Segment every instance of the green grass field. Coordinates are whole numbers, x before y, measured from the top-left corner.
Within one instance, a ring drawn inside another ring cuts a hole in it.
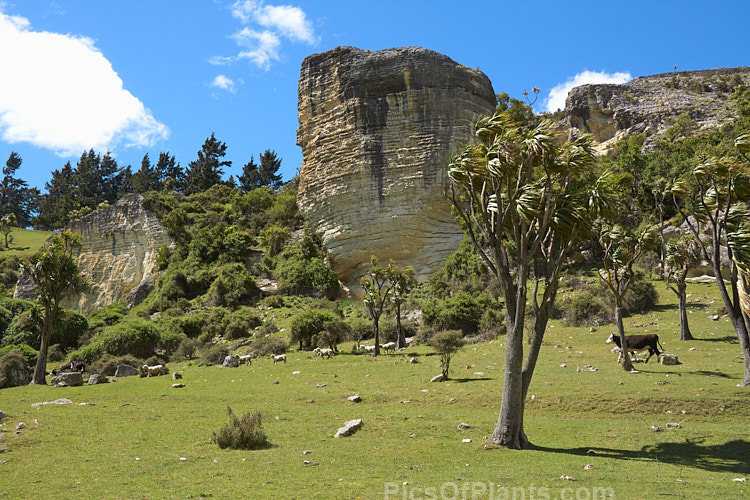
[[[7,250],[4,247],[4,235],[0,234],[0,256],[6,257],[11,256],[15,256],[22,257],[30,255],[37,251],[42,245],[53,233],[46,231],[41,231],[15,228],[11,233],[12,239]]]
[[[352,346],[342,345],[342,354],[331,360],[318,360],[310,353],[288,353],[289,363],[273,365],[268,357],[236,369],[170,364],[171,371],[182,370],[184,388],[174,389],[170,377],[118,379],[116,383],[73,388],[19,387],[0,391],[0,409],[9,414],[1,424],[0,498],[136,498],[161,499],[214,498],[566,498],[570,499],[749,498],[750,484],[733,480],[750,477],[750,389],[737,387],[742,378],[741,352],[728,320],[710,321],[709,316],[718,308],[714,285],[690,284],[690,321],[696,341],[679,343],[675,297],[658,285],[662,301],[655,312],[626,318],[626,333],[657,332],[667,352],[679,355],[682,365],[637,364],[638,374],[623,373],[605,340],[615,327],[567,328],[555,321],[550,324],[530,392],[524,424],[534,449],[517,451],[485,446],[498,417],[503,376],[504,336],[492,342],[467,346],[451,362],[451,382],[429,383],[440,370],[428,347],[421,346],[378,358],[344,353]],[[212,441],[212,433],[227,422],[227,405],[237,414],[260,410],[272,448],[253,451],[220,450]],[[353,418],[362,418],[365,426],[351,437],[333,439],[336,429]],[[69,398],[76,404],[32,407],[34,403]],[[357,392],[364,400],[357,405],[346,399]],[[419,358],[419,364],[405,363],[411,355]],[[29,425],[14,435],[17,422]],[[462,421],[472,426],[464,431],[456,428]]]

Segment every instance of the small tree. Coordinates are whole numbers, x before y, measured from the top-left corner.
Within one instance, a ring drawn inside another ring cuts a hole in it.
[[[397,335],[397,348],[401,349],[406,347],[405,335],[401,323],[401,307],[406,300],[409,292],[416,285],[416,281],[414,277],[414,270],[410,266],[403,269],[398,268],[394,266],[392,271],[391,278],[393,285],[391,300],[395,308]]]
[[[363,296],[363,302],[372,320],[374,338],[375,340],[375,350],[374,355],[378,356],[380,352],[379,331],[379,320],[388,301],[393,287],[393,281],[390,279],[394,271],[394,266],[392,260],[386,269],[379,266],[377,257],[371,255],[371,268],[368,275],[362,277],[360,281],[364,291]]]
[[[5,249],[9,248],[9,242],[12,241],[12,237],[10,237],[10,234],[17,225],[17,219],[15,214],[11,212],[0,219],[0,232],[4,233],[5,239]]]
[[[36,286],[37,299],[43,309],[42,334],[40,350],[32,381],[33,385],[45,385],[47,354],[52,331],[60,311],[60,301],[68,294],[80,294],[88,288],[88,281],[81,276],[73,252],[81,247],[81,236],[68,230],[53,236],[44,244],[43,248],[22,262],[23,269],[30,277]]]
[[[690,267],[696,264],[699,260],[699,250],[692,236],[684,236],[674,241],[671,241],[666,244],[666,253],[664,261],[664,269],[663,274],[667,287],[677,295],[680,320],[680,341],[694,340],[688,325],[686,283],[687,273]]]
[[[440,359],[442,374],[444,380],[448,379],[449,366],[452,358],[465,344],[460,330],[449,330],[436,333],[431,337],[430,344],[438,355]]]
[[[645,251],[654,244],[653,227],[647,227],[636,235],[632,235],[619,225],[609,226],[602,223],[599,234],[599,241],[604,251],[603,266],[599,271],[599,276],[613,294],[615,305],[614,315],[620,337],[623,356],[623,370],[632,372],[633,366],[628,352],[622,318],[623,300],[634,278],[633,268],[635,263]]]

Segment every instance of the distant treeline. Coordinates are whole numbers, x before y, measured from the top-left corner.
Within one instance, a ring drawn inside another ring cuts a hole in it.
[[[216,139],[213,132],[198,152],[196,159],[183,168],[169,152],[161,152],[154,165],[148,153],[144,155],[139,169],[135,173],[130,165],[120,167],[108,151],[103,156],[92,149],[83,153],[75,166],[68,162],[61,168],[51,171],[51,180],[45,183],[45,193],[41,193],[37,188],[29,187],[27,182],[17,177],[16,173],[22,163],[22,158],[12,151],[3,169],[3,175],[0,185],[0,218],[13,213],[19,227],[31,227],[49,230],[63,227],[71,220],[91,212],[104,203],[112,204],[123,194],[165,190],[178,192],[187,195],[203,192],[217,184],[223,184],[238,189],[244,193],[263,186],[278,189],[282,183],[281,175],[277,173],[281,165],[281,160],[272,149],[259,154],[259,164],[251,157],[236,180],[231,175],[227,181],[222,179],[224,168],[231,168],[231,161],[223,160],[227,148],[226,144]]]

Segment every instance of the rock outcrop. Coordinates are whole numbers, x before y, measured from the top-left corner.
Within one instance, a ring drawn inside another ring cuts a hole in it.
[[[654,138],[662,134],[673,125],[679,115],[686,114],[697,123],[698,128],[716,128],[737,115],[729,95],[737,85],[750,83],[750,67],[740,67],[668,73],[640,77],[624,84],[591,84],[575,87],[569,92],[566,102],[566,117],[559,127],[569,129],[569,137],[573,138],[583,133],[590,133],[600,145],[600,150],[605,151],[618,140],[626,135],[637,132],[644,132],[647,137],[645,148],[649,149]]]
[[[496,101],[491,82],[482,72],[461,66],[446,56],[418,47],[396,48],[373,52],[350,47],[339,47],[330,51],[310,56],[303,61],[299,85],[299,125],[297,137],[303,153],[298,199],[300,210],[317,231],[328,250],[335,270],[343,282],[351,288],[370,267],[370,256],[375,255],[383,262],[393,259],[400,266],[412,265],[418,278],[424,279],[441,266],[446,257],[458,248],[463,234],[451,213],[445,190],[448,185],[447,168],[451,154],[460,150],[473,136],[474,116],[493,113]]]
[[[77,297],[66,298],[62,303],[63,307],[76,310],[85,315],[120,299],[131,307],[142,301],[154,287],[154,276],[158,249],[164,245],[171,245],[171,240],[154,215],[143,207],[143,198],[136,194],[130,194],[120,199],[112,206],[95,211],[70,223],[67,228],[82,236],[82,247],[77,256],[79,269],[92,285],[90,291]],[[16,287],[15,297],[32,299],[34,287],[26,275],[22,274]]]

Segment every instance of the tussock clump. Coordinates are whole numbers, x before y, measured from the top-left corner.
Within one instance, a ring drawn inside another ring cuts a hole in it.
[[[227,407],[228,414],[230,422],[213,434],[214,442],[222,449],[228,448],[235,449],[244,449],[246,450],[268,448],[270,444],[265,433],[262,428],[261,421],[261,413],[256,410],[251,413],[247,413],[238,418],[234,414],[231,407]]]

